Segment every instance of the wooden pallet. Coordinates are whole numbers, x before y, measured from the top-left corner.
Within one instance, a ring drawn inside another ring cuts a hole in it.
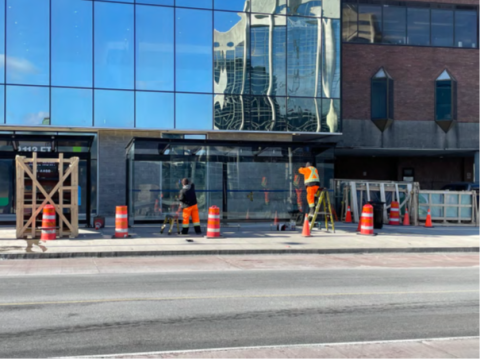
[[[58,158],[41,159],[37,158],[37,153],[33,153],[31,158],[16,155],[16,238],[38,238],[40,234],[39,221],[41,221],[41,214],[45,205],[50,204],[55,207],[57,218],[57,236],[61,238],[65,236],[72,238],[78,237],[78,173],[79,157],[64,159],[61,153]],[[57,164],[58,178],[48,179],[39,179],[39,167],[42,163]],[[65,163],[69,167],[64,171]],[[29,189],[31,184],[31,192]]]

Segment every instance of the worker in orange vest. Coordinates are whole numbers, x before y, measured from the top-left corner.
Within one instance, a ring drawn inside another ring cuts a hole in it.
[[[200,220],[198,207],[194,184],[189,181],[191,180],[184,178],[181,182],[183,186],[181,190],[178,198],[181,203],[181,206],[183,210],[183,223],[182,234],[187,236],[189,229],[189,220],[191,216],[196,234],[201,234]]]
[[[307,162],[305,166],[299,169],[299,173],[304,175],[304,183],[306,187],[307,195],[307,200],[309,207],[309,219],[313,217],[314,213],[315,201],[315,197],[320,187],[320,180],[318,172],[316,168],[312,166],[310,162]]]
[[[297,200],[297,204],[299,212],[303,213],[303,204],[302,197],[303,189],[301,186],[300,180],[300,176],[299,175],[295,175],[294,178],[294,184],[296,195]]]

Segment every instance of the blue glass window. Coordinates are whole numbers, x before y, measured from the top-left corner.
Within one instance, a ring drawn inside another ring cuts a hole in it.
[[[144,90],[153,90],[174,91],[174,8],[145,6],[138,5],[136,9],[136,88]]]
[[[322,99],[322,132],[338,133],[342,132],[342,127],[340,105],[340,100],[328,99]]]
[[[174,129],[174,93],[145,92],[137,91],[136,94],[136,128],[155,129]]]
[[[7,69],[7,82],[11,83],[41,85],[49,85],[49,29],[50,25],[49,12],[49,0],[7,0],[7,53],[8,55],[6,63]]]
[[[92,90],[88,89],[53,88],[52,87],[51,98],[51,105],[52,107],[51,124],[55,126],[89,127],[93,126],[92,119],[92,102],[93,98]]]
[[[6,86],[6,92],[6,123],[10,125],[20,125],[29,126],[50,125],[49,97],[49,87],[24,86]]]
[[[5,87],[4,85],[0,85],[0,124],[4,124],[5,123],[4,112],[4,107],[5,91]]]
[[[478,46],[477,37],[477,26],[478,28],[477,11],[474,9],[470,10],[455,10],[455,42],[454,46],[458,47],[475,48]]]
[[[136,3],[139,4],[147,4],[160,5],[173,6],[174,4],[174,0],[136,0]]]
[[[197,8],[212,9],[212,4],[213,0],[176,0],[176,6],[185,7]]]
[[[81,0],[72,0],[68,1],[60,0],[52,0],[52,46],[51,50],[52,58],[52,85],[62,86],[83,87],[92,87],[92,64],[93,60],[92,47],[92,3]]]
[[[4,27],[5,19],[5,0],[0,0],[0,83],[4,83],[5,81],[4,71],[5,61],[5,25]],[[2,118],[3,120],[3,116],[2,114]],[[3,123],[3,121],[0,122],[1,123]]]
[[[245,7],[246,0],[214,0],[214,8],[220,10],[243,11],[244,11]]]
[[[184,9],[176,9],[176,91],[212,93],[212,31],[212,11]]]
[[[215,70],[214,79],[214,93],[245,94],[250,93],[250,85],[248,68],[250,67],[250,53],[247,39],[248,35],[248,19],[249,15],[245,13],[215,11],[214,16],[214,66]]]
[[[252,13],[257,13],[280,14],[286,14],[287,12],[287,0],[278,0],[274,1],[265,1],[261,2],[257,1],[251,1],[251,9]]]
[[[383,41],[384,43],[400,45],[406,43],[406,7],[402,6],[394,6],[385,4],[383,7]]]
[[[213,130],[213,113],[212,109],[213,99],[213,95],[195,94],[184,94],[176,93],[176,129],[189,130]]]
[[[430,45],[430,8],[413,7],[409,7],[407,10],[407,17],[408,21],[407,26],[407,35],[408,33],[407,43],[410,45],[419,45],[426,46]]]
[[[95,2],[95,87],[123,89],[133,89],[134,85],[134,32],[133,25],[134,21],[132,5],[115,3]]]
[[[135,1],[133,0],[101,0],[104,1],[108,1],[121,2],[132,3]]]
[[[94,114],[95,118],[94,123],[95,127],[106,128],[134,128],[134,91],[95,90],[94,97]]]
[[[321,99],[305,98],[288,98],[288,112],[287,130],[297,132],[330,132],[321,127]]]
[[[431,11],[431,28],[432,46],[442,46],[451,47],[453,44],[453,10],[433,9]]]
[[[255,96],[251,96],[251,101],[250,107],[251,121],[249,130],[258,131],[286,131],[287,122],[286,97]]]

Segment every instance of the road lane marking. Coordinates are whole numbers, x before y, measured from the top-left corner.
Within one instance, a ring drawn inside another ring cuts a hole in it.
[[[288,298],[311,297],[330,297],[351,296],[398,295],[421,294],[442,294],[475,293],[479,293],[479,290],[459,290],[455,291],[423,291],[401,292],[369,292],[347,293],[323,293],[301,294],[276,294],[254,295],[236,295],[214,296],[192,296],[174,297],[126,298],[97,299],[87,300],[77,300],[55,301],[7,303],[0,303],[0,307],[13,306],[24,306],[47,305],[76,304],[112,303],[119,302],[135,302],[158,301],[175,301],[194,300],[217,299],[240,299],[273,298]]]
[[[402,343],[421,342],[419,343],[427,342],[444,341],[467,340],[478,340],[479,336],[466,336],[462,337],[429,338],[395,340],[372,341],[346,342],[320,343],[306,344],[278,345],[256,346],[231,347],[187,350],[161,351],[154,352],[134,353],[109,354],[103,355],[75,356],[77,357],[58,357],[61,358],[98,358],[119,357],[123,358],[145,356],[159,355],[180,354],[224,351],[247,350],[281,349],[284,348],[309,348],[337,346],[366,345],[370,345]],[[57,359],[55,357],[51,359]]]

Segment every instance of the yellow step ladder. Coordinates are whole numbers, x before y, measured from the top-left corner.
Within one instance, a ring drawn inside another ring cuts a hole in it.
[[[315,224],[318,215],[325,215],[325,227],[328,232],[329,228],[329,219],[330,221],[333,233],[335,233],[335,228],[331,204],[329,196],[328,189],[324,188],[318,191],[316,195],[319,199],[317,203],[313,217],[310,223],[310,230],[312,230]],[[323,205],[323,212],[321,210]]]

